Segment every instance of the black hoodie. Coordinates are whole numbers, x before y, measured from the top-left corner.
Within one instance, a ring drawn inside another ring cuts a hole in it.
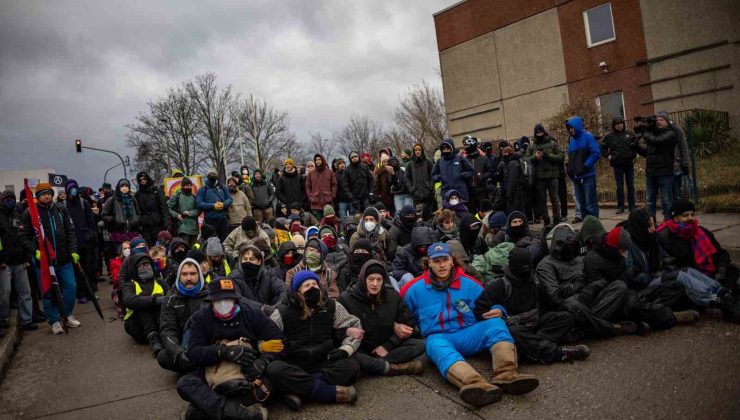
[[[137,254],[132,256],[131,266],[133,269],[135,280],[139,285],[141,289],[141,293],[137,295],[135,285],[133,281],[126,281],[121,288],[122,292],[122,302],[126,308],[136,311],[143,310],[153,310],[158,309],[157,297],[164,297],[168,291],[168,285],[164,282],[156,278],[156,274],[151,280],[143,280],[138,277],[137,269],[141,263],[146,262],[154,266],[153,261],[147,254]],[[162,295],[152,296],[152,295],[156,282],[163,290]]]
[[[414,155],[406,165],[405,180],[407,188],[413,199],[419,201],[426,201],[434,197],[434,191],[431,173],[434,164],[426,157],[422,146],[422,155],[418,157]],[[418,142],[414,147],[421,146]]]
[[[416,249],[421,246],[428,246],[435,242],[436,232],[431,228],[424,226],[417,226],[412,230],[410,243],[406,245],[397,251],[392,264],[392,275],[399,281],[406,273],[410,273],[415,277],[419,276],[424,272],[419,262],[423,255],[419,255]]]
[[[145,227],[159,227],[162,231],[169,222],[169,212],[166,199],[164,197],[163,193],[157,186],[149,175],[145,172],[139,172],[137,175],[137,181],[142,178],[146,178],[146,185],[142,186],[139,183],[139,189],[135,194],[136,199],[141,213],[141,224]]]
[[[620,131],[615,130],[615,126],[620,123],[625,124],[624,118],[617,116],[612,120],[612,131],[607,134],[604,138],[601,145],[602,149],[602,155],[607,156],[612,167],[619,166],[632,165],[636,156],[635,141],[635,137],[634,133],[624,128]]]
[[[371,187],[373,186],[373,176],[366,164],[360,161],[352,164],[351,157],[342,177],[343,189],[347,195],[347,199],[351,201],[363,201],[368,200]],[[358,152],[352,152],[351,155]]]

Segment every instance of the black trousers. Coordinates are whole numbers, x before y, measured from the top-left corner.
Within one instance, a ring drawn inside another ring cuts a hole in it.
[[[556,362],[562,360],[562,352],[559,344],[571,331],[574,327],[575,323],[575,319],[573,315],[564,311],[557,311],[553,312],[548,312],[540,315],[537,325],[532,329],[522,325],[509,325],[508,327],[511,334],[514,339],[518,352],[528,359],[545,364]]]
[[[159,323],[160,313],[159,309],[149,309],[147,310],[138,310],[129,318],[124,321],[124,328],[127,334],[131,336],[138,344],[148,344],[149,342],[147,336],[151,331],[159,332]]]
[[[671,281],[655,287],[651,287],[638,291],[629,290],[625,309],[627,312],[627,318],[635,321],[639,321],[648,323],[652,329],[667,329],[671,328],[677,323],[672,309],[676,304],[684,298],[686,292],[683,284],[677,281]]]
[[[93,292],[97,292],[97,283],[95,254],[96,249],[93,243],[88,243],[82,247],[78,247],[78,252],[80,256],[80,260],[79,262],[82,269],[88,280],[90,287]],[[94,299],[94,296],[87,296],[83,291],[87,289],[77,286],[77,297],[86,297],[90,299]],[[82,281],[82,276],[77,275],[77,269],[75,266],[77,284]]]
[[[409,362],[421,355],[425,353],[425,341],[422,339],[410,338],[405,340],[397,347],[389,351],[387,356],[383,358],[375,356],[359,351],[354,355],[358,362],[363,372],[378,375],[383,375],[386,371],[387,364],[397,364]]]
[[[558,196],[560,204],[560,213],[561,219],[566,219],[568,212],[568,197],[566,177],[562,176],[563,177],[558,177]]]
[[[165,230],[162,225],[156,225],[154,226],[142,226],[140,230],[141,235],[146,241],[149,247],[155,246],[157,240],[157,236],[161,230]]]
[[[470,197],[468,204],[467,203],[468,211],[472,214],[476,214],[480,207],[481,201],[485,199],[489,199],[489,195],[487,189],[478,189],[469,193]]]
[[[612,320],[619,312],[623,307],[627,298],[627,285],[622,281],[618,280],[611,283],[605,287],[587,304],[578,296],[571,296],[562,303],[563,309],[571,313],[575,317],[576,328],[580,329],[587,334],[596,337],[610,337],[614,336],[614,330]]]
[[[558,224],[560,217],[560,209],[558,195],[558,188],[557,181],[554,177],[550,179],[536,179],[535,182],[536,209],[535,214],[537,218],[542,217],[546,225],[553,221]],[[552,206],[552,221],[548,214],[547,203],[548,192]]]
[[[176,389],[182,399],[191,403],[204,412],[208,418],[215,419],[221,418],[221,414],[222,408],[226,401],[226,397],[217,393],[210,388],[206,382],[204,370],[203,369],[183,375],[177,382]]]
[[[209,225],[213,227],[216,231],[219,240],[223,243],[228,235],[229,231],[229,226],[227,218],[204,218],[204,223]]]
[[[292,393],[304,398],[311,399],[312,395],[314,379],[319,378],[333,386],[339,385],[348,386],[354,383],[358,378],[360,371],[360,366],[355,357],[334,361],[327,361],[312,368],[305,369],[293,364],[281,360],[270,362],[264,374],[275,391],[283,394]]]

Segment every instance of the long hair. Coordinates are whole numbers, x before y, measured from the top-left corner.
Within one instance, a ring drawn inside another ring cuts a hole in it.
[[[468,267],[466,263],[456,255],[451,255],[453,262],[453,268],[452,273],[455,267],[461,267],[467,274],[468,270]],[[423,270],[427,270],[431,271],[429,264],[429,256],[425,256],[420,259],[420,265]]]
[[[296,292],[295,295],[295,302],[302,312],[301,317],[302,320],[307,320],[311,314],[311,310],[306,304],[303,294]],[[321,291],[320,298],[316,308],[321,308],[325,307],[326,302],[322,288],[319,285],[319,290]]]

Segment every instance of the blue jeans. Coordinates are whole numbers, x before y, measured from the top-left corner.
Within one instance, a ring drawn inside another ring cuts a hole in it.
[[[414,206],[413,201],[411,195],[407,194],[397,194],[393,196],[394,198],[394,205],[396,212],[400,212],[402,208],[406,205]]]
[[[32,302],[31,291],[27,274],[26,269],[22,263],[18,265],[8,265],[4,268],[0,268],[0,320],[9,321],[10,302],[11,282],[12,281],[17,295],[21,324],[24,325],[32,323]]]
[[[710,304],[716,297],[717,292],[721,289],[721,284],[714,279],[693,268],[688,268],[688,271],[678,271],[677,280],[683,284],[686,290],[687,297],[696,305],[703,308],[709,307]]]
[[[617,205],[618,209],[624,209],[625,200],[624,193],[624,183],[626,183],[627,189],[627,200],[629,212],[634,209],[636,200],[635,196],[634,177],[634,166],[630,164],[631,165],[617,166],[613,167],[616,184],[616,191]]]
[[[598,199],[596,189],[596,181],[595,176],[590,176],[573,182],[576,201],[580,208],[583,217],[591,215],[597,218],[599,217]]]
[[[338,218],[341,218],[340,219],[349,215],[348,211],[350,206],[350,202],[338,202],[337,204]]]
[[[72,263],[68,263],[62,266],[55,267],[56,275],[61,291],[66,314],[72,315],[76,299],[76,284],[73,267]],[[51,291],[44,295],[43,304],[46,315],[47,321],[50,325],[61,320],[60,313],[58,307],[49,299]],[[37,267],[37,278],[41,278],[39,269]]]
[[[574,207],[575,217],[582,220],[583,218],[583,214],[581,211],[581,207],[576,196],[576,188],[574,180],[572,183],[572,195],[574,202]]]
[[[655,218],[656,212],[656,205],[658,192],[660,192],[661,202],[661,206],[664,220],[670,219],[673,200],[673,187],[674,175],[664,175],[662,176],[646,176],[646,206],[649,213]]]
[[[472,356],[485,350],[490,351],[494,344],[503,341],[514,343],[504,320],[500,318],[492,318],[477,323],[467,328],[450,333],[440,333],[429,335],[426,339],[426,353],[428,357],[437,367],[442,375],[446,380],[448,368],[458,361],[465,361],[464,357]]]

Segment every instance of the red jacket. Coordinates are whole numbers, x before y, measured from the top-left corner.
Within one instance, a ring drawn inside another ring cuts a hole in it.
[[[109,273],[113,282],[113,286],[114,290],[117,289],[117,282],[119,273],[123,260],[121,256],[110,259],[109,264]]]
[[[324,163],[321,168],[314,169],[306,178],[305,191],[308,198],[311,210],[323,210],[324,206],[328,204],[332,204],[337,192],[337,184],[335,175],[327,165],[326,160],[320,155],[316,155],[321,157]]]

